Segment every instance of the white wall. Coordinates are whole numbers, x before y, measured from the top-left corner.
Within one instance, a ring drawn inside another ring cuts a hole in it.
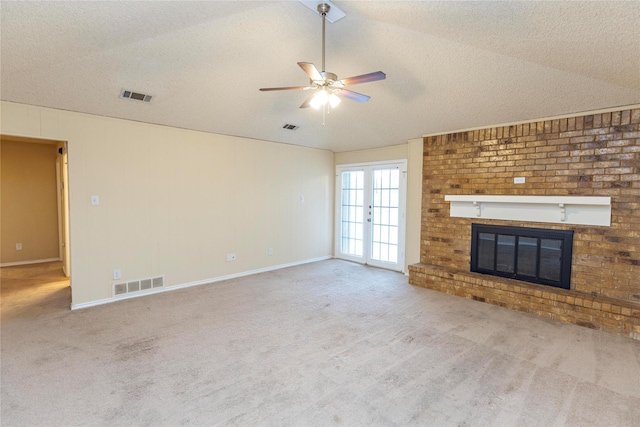
[[[408,271],[408,265],[418,263],[420,259],[421,202],[422,196],[422,182],[423,144],[421,139],[411,140],[404,144],[374,149],[335,153],[335,165],[398,160],[407,160],[407,174],[406,228],[405,245],[405,266],[404,271]]]
[[[12,103],[1,102],[1,134],[68,141],[72,297],[74,306],[112,298],[112,269],[121,268],[123,281],[164,275],[167,286],[182,285],[282,265],[332,256],[333,216],[334,156],[331,152],[269,142],[217,135]],[[237,253],[236,262],[226,262],[226,253]],[[100,205],[91,206],[91,195],[99,195]],[[268,248],[274,248],[274,256],[268,256]]]

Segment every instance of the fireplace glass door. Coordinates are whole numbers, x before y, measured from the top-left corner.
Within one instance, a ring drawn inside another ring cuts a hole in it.
[[[570,287],[572,244],[573,231],[518,227],[493,226],[477,224],[472,225],[471,271],[477,272],[569,289]]]

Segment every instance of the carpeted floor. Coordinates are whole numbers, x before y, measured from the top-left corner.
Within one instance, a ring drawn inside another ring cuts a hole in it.
[[[129,300],[72,312],[69,308],[69,291],[58,264],[2,269],[1,426],[69,426],[161,425],[321,426],[433,425],[454,426],[640,426],[640,341],[537,318],[533,316],[408,285],[405,275],[337,260],[329,260],[247,277]]]

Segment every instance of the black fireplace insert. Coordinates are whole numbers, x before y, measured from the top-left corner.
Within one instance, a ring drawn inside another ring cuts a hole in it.
[[[477,224],[472,224],[471,255],[471,271],[567,289],[570,289],[573,231],[509,226],[501,226]]]

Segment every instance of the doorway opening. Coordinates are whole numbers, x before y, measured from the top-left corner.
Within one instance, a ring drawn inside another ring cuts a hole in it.
[[[68,180],[67,142],[6,135],[0,135],[1,183],[1,210],[0,243],[1,247],[0,264],[2,270],[3,306],[9,297],[24,301],[35,299],[40,300],[46,296],[45,288],[59,296],[67,295],[70,304],[70,274]]]
[[[404,270],[404,253],[406,209],[405,205],[407,172],[406,161],[342,165],[336,168],[336,226],[335,251],[336,257],[378,267],[399,271]]]

